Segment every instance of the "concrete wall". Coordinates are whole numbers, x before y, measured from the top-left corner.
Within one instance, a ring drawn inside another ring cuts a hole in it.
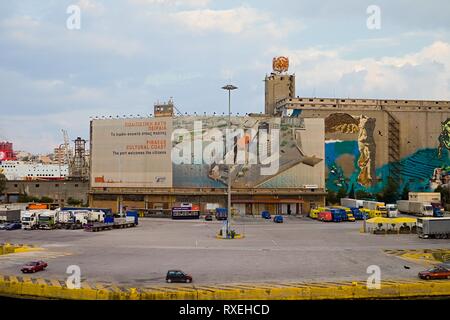
[[[40,197],[50,197],[57,203],[64,205],[70,197],[74,199],[83,201],[84,204],[88,201],[89,182],[75,181],[6,181],[6,194],[10,201],[15,202],[14,198],[21,194],[26,194],[30,196]]]

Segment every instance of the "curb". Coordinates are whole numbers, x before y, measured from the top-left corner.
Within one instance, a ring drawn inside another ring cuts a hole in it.
[[[240,234],[236,234],[234,238],[223,238],[221,235],[217,234],[216,237],[216,239],[223,240],[221,239],[226,240],[241,239],[245,238],[244,237],[244,236]]]
[[[34,251],[39,251],[43,249],[33,246],[34,245],[21,244],[15,245],[17,244],[2,243],[4,244],[0,244],[0,256],[14,253],[18,253]]]
[[[450,297],[450,281],[445,280],[437,281],[407,280],[383,281],[380,289],[367,289],[365,282],[292,283],[228,284],[220,285],[197,285],[160,286],[140,288],[128,287],[122,287],[112,284],[99,284],[83,282],[80,289],[68,289],[64,281],[38,278],[31,278],[27,276],[0,276],[0,295],[9,296],[18,296],[31,298],[35,297],[53,299],[86,300],[245,300],[278,300],[282,299],[299,300],[330,300],[353,299],[385,299],[432,296],[445,296]]]

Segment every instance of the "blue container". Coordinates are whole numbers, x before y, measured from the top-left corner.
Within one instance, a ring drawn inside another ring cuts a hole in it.
[[[279,215],[276,215],[273,220],[275,223],[283,223],[283,216]]]
[[[329,209],[328,209],[331,213],[332,214],[333,222],[341,222],[343,219],[342,214],[339,209],[331,208]]]
[[[115,215],[106,213],[105,212],[104,223],[114,223],[114,216]]]
[[[353,208],[350,208],[356,220],[364,220],[366,216],[367,219],[367,217],[366,213],[361,212],[359,208],[351,207]]]
[[[267,219],[271,219],[271,216],[269,212],[267,211],[262,211],[261,214],[262,218]]]
[[[126,214],[127,217],[134,217],[134,222],[137,226],[138,224],[138,217],[139,215],[137,210],[129,210],[131,211],[127,211]]]

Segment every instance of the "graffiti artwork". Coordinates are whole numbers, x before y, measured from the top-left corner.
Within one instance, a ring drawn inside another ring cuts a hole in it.
[[[375,167],[376,151],[376,146],[374,138],[374,132],[376,123],[375,119],[363,115],[355,116],[344,113],[330,114],[325,120],[326,132],[326,147],[325,151],[327,176],[326,183],[327,189],[337,191],[343,187],[347,192],[353,187],[355,191],[359,190],[374,194],[382,191],[386,185],[389,177],[395,168],[398,173],[396,180],[401,191],[406,185],[410,190],[426,192],[435,190],[439,186],[450,182],[450,118],[441,123],[441,132],[438,138],[440,146],[436,149],[430,148],[419,149],[395,163],[388,163],[380,167]]]
[[[442,151],[444,148],[448,150],[450,150],[450,118],[448,118],[448,119],[441,123],[441,132],[439,136],[439,141],[438,156],[441,157],[442,155]]]

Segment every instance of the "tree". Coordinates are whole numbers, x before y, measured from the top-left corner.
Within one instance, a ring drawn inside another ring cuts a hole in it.
[[[356,199],[366,199],[373,198],[372,194],[369,193],[363,190],[359,190],[355,192]]]
[[[342,198],[346,198],[347,197],[347,193],[346,189],[342,187],[342,188],[339,189],[337,194],[336,197],[336,202],[340,202],[341,197]]]
[[[380,195],[380,199],[379,200],[384,202],[387,203],[394,203],[396,202],[398,198],[398,194],[399,184],[393,178],[389,177],[387,183],[385,187]]]
[[[55,201],[51,198],[46,196],[43,196],[40,200],[39,198],[39,202],[44,203],[52,203]]]
[[[351,188],[348,195],[350,197],[348,198],[356,199],[355,196],[356,196],[354,186],[354,184],[352,184]]]
[[[409,184],[405,184],[405,185],[402,192],[401,196],[401,200],[409,200],[409,194],[410,190],[409,188]]]
[[[326,197],[326,201],[328,205],[332,205],[336,203],[337,202],[336,199],[336,192],[335,192],[331,190],[329,190]]]
[[[449,204],[450,202],[450,191],[447,187],[440,185],[433,191],[435,192],[439,192],[441,195],[441,200],[442,204]]]
[[[30,196],[28,194],[24,193],[23,194],[19,194],[18,198],[18,202],[21,203],[38,202],[39,202],[40,199],[36,197]]]
[[[71,197],[69,197],[67,201],[67,204],[71,206],[79,206],[83,203],[81,202],[83,201],[75,199]]]
[[[7,180],[5,176],[5,175],[0,173],[0,195],[1,195],[5,192],[6,188],[6,180]]]

